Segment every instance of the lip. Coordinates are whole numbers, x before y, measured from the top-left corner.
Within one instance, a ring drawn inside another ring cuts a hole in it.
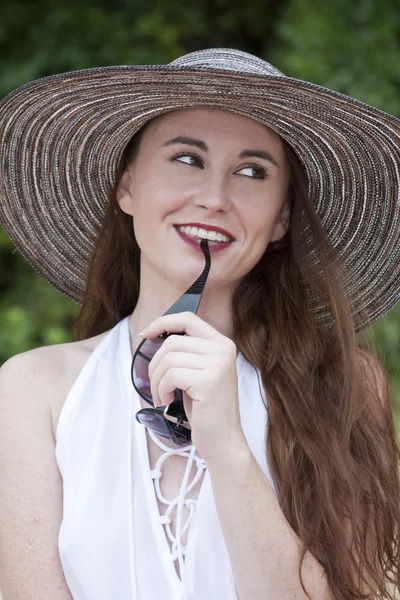
[[[175,229],[177,233],[185,243],[198,252],[202,252],[200,245],[201,241],[199,237],[197,240],[181,231],[175,226]],[[214,253],[223,251],[232,245],[233,242],[223,242],[219,243],[217,242],[209,241],[208,246],[210,253]]]
[[[180,224],[176,224],[175,227],[180,227],[189,226],[196,227],[204,229],[208,231],[214,231],[218,233],[218,232],[224,235],[229,238],[230,238],[231,242],[235,240],[234,236],[229,232],[219,227],[210,224],[198,223],[182,223]]]

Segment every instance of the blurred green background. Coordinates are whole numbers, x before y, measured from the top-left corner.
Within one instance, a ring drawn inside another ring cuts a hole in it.
[[[0,93],[1,97],[25,82],[54,73],[103,65],[160,64],[169,62],[184,53],[208,47],[233,47],[253,53],[271,62],[288,75],[314,82],[352,96],[400,117],[400,0],[332,0],[325,2],[318,0],[239,0],[198,0],[190,4],[175,0],[116,0],[110,1],[88,0],[84,2],[57,0],[4,0],[2,4],[0,28]],[[37,346],[72,340],[71,322],[78,308],[45,283],[21,257],[4,232],[0,228],[0,365],[12,355]],[[400,426],[400,303],[373,326],[378,353],[390,375],[397,418]]]

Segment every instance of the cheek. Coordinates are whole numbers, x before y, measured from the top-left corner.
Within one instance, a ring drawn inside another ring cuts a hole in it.
[[[153,181],[151,187],[148,188],[146,198],[147,205],[161,220],[169,215],[179,211],[187,205],[189,200],[193,197],[196,192],[195,186],[187,181],[177,181],[170,178],[166,179]]]
[[[246,223],[246,229],[248,233],[248,236],[255,238],[257,241],[260,237],[265,238],[273,228],[275,223],[277,213],[279,213],[280,205],[276,208],[277,204],[270,201],[264,197],[260,201],[256,202],[248,203],[243,212],[243,222]]]
[[[251,220],[254,229],[265,231],[272,231],[280,215],[281,211],[286,199],[286,190],[283,185],[271,185],[266,192],[254,198],[252,204],[248,203],[247,208],[248,219]]]
[[[145,243],[145,238],[152,236],[157,232],[161,233],[163,228],[173,223],[178,219],[173,217],[181,211],[183,203],[173,194],[166,189],[162,191],[156,188],[148,188],[146,195],[143,195],[134,216],[134,228],[137,239]],[[155,237],[152,242],[155,243]]]

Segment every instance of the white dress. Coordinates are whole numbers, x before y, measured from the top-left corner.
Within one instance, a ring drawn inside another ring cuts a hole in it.
[[[63,406],[56,431],[56,458],[63,480],[63,515],[58,542],[60,557],[66,580],[74,600],[238,600],[230,561],[217,514],[210,477],[204,461],[197,455],[194,445],[175,450],[164,445],[161,437],[151,436],[165,451],[153,472],[150,468],[145,427],[136,421],[135,414],[141,409],[140,400],[131,383],[130,370],[132,359],[127,316],[103,338],[82,369]],[[265,457],[265,435],[267,416],[265,396],[255,368],[239,354],[237,361],[241,423],[251,451],[273,485]],[[159,478],[162,474],[162,462],[172,453],[178,452],[189,459],[180,494],[176,499],[166,499],[170,506],[166,515],[160,516],[157,501]],[[180,541],[179,530],[175,539],[169,527],[168,511],[178,509],[184,501],[190,510],[189,522],[181,524],[183,529],[189,527],[186,548]],[[194,459],[198,463],[197,479],[205,471],[197,501],[190,498],[187,488],[194,482],[186,481]],[[175,560],[183,561],[183,568],[180,580],[174,565]],[[172,553],[166,535],[174,542]]]

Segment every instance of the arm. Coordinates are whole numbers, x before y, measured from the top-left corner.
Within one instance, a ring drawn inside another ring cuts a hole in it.
[[[300,540],[286,520],[271,485],[244,440],[243,442],[229,448],[225,456],[207,461],[207,466],[210,474],[216,506],[233,571],[237,590],[240,600],[264,600],[269,597],[278,600],[306,600],[298,575]],[[303,566],[303,581],[312,598],[320,600],[334,600],[321,566],[311,554],[307,552]]]
[[[306,599],[298,575],[300,540],[286,520],[271,485],[251,453],[244,437],[228,449],[225,456],[207,461],[212,483],[217,510],[230,558],[240,600],[264,600],[267,596],[277,600],[290,598],[294,600]],[[380,362],[366,352],[359,350],[358,363],[365,386],[364,392],[368,406],[384,429],[388,427],[387,421],[392,412],[392,406],[387,404],[388,397],[388,378]],[[334,600],[323,569],[319,563],[309,551],[305,557],[302,571],[304,584],[312,599],[325,600]],[[371,600],[376,597],[376,584],[368,573],[364,573],[366,580],[361,591]],[[376,543],[371,534],[367,542],[369,559],[372,564],[376,555]],[[344,526],[347,532],[348,548],[352,546],[352,529],[349,521],[345,519]],[[354,570],[354,577],[357,581],[358,574]]]
[[[62,516],[62,481],[55,459],[55,443],[53,438],[49,398],[53,386],[50,375],[52,371],[50,355],[43,348],[13,357],[0,369],[0,585],[4,600],[72,600],[63,572],[59,556],[57,542]]]

